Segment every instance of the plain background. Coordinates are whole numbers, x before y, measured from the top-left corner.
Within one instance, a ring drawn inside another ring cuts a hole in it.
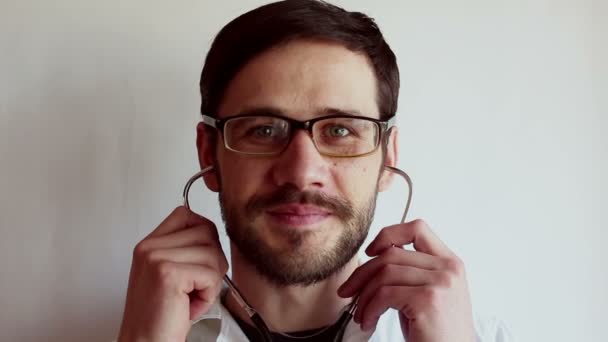
[[[447,244],[465,260],[475,310],[504,319],[520,341],[607,341],[608,287],[606,196],[608,189],[608,137],[607,1],[480,0],[368,1],[335,1],[375,17],[399,59],[402,83],[398,124],[401,130],[400,166],[411,174],[415,187],[411,217],[424,218]],[[266,1],[161,1],[1,0],[0,13],[0,341],[107,341],[115,337],[121,317],[133,246],[180,203],[183,184],[196,171],[195,126],[199,118],[198,77],[212,38],[230,19]],[[396,182],[394,189],[380,196],[372,233],[399,220],[405,195],[403,184]],[[222,228],[216,197],[197,183],[193,195],[200,210]]]

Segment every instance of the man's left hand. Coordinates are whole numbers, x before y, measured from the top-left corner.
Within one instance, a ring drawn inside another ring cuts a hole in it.
[[[472,311],[464,266],[461,260],[433,233],[425,222],[420,219],[407,223],[390,226],[383,229],[366,250],[366,254],[374,258],[359,267],[339,289],[338,294],[343,297],[359,296],[354,319],[365,330],[374,329],[381,315],[390,308],[398,309],[403,333],[408,342],[471,342],[475,341]],[[415,251],[404,250],[402,246],[412,243]]]

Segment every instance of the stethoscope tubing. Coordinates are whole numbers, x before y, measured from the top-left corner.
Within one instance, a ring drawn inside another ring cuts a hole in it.
[[[272,342],[272,338],[270,330],[262,318],[246,300],[227,274],[223,278],[224,282],[231,292],[236,301],[245,311],[253,323],[265,342]],[[340,323],[340,327],[334,341],[338,342],[342,340],[345,331],[348,324],[352,318],[356,309],[358,297],[355,297],[353,301],[345,312],[339,319]],[[406,204],[402,218],[400,223],[404,223],[410,207],[412,197],[413,187],[411,179],[407,173],[395,167],[385,166],[385,170],[399,175],[404,178],[408,186],[408,195]],[[213,164],[204,168],[198,172],[189,179],[184,187],[183,194],[183,203],[186,208],[190,209],[189,196],[190,188],[195,181],[214,169]]]

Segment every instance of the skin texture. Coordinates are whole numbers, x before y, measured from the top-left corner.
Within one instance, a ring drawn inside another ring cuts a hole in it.
[[[464,265],[435,235],[423,220],[383,228],[365,252],[374,258],[362,265],[354,253],[343,265],[311,283],[285,284],[256,268],[256,263],[248,260],[249,252],[241,248],[247,239],[231,244],[233,281],[273,331],[295,331],[319,328],[335,322],[341,309],[357,295],[360,302],[354,318],[366,330],[374,329],[381,314],[389,308],[399,309],[404,337],[413,342],[475,341]],[[385,157],[380,149],[368,155],[355,158],[337,158],[320,155],[307,133],[299,130],[283,154],[270,157],[253,157],[226,150],[221,137],[214,145],[203,124],[197,125],[197,144],[200,167],[215,165],[215,171],[205,175],[206,188],[220,193],[228,232],[231,237],[256,236],[255,244],[276,257],[272,264],[309,274],[324,265],[321,256],[336,250],[340,237],[349,231],[367,232],[368,227],[349,226],[346,219],[330,214],[319,222],[304,224],[279,224],[263,211],[247,216],[246,207],[254,199],[270,195],[286,187],[297,193],[316,193],[347,202],[353,209],[363,211],[373,206],[377,192],[385,190],[391,183],[392,173],[382,172],[382,165],[396,166],[398,152],[397,129],[391,131]],[[216,299],[227,264],[217,238],[217,231],[213,223],[180,207],[135,248],[124,317],[119,339],[123,341],[183,341],[189,330],[189,319],[204,313]],[[294,41],[261,54],[245,65],[230,83],[216,115],[221,118],[261,108],[271,108],[285,116],[300,120],[327,115],[329,108],[373,118],[379,117],[376,95],[377,84],[372,69],[366,58],[337,44],[318,41]],[[231,296],[227,296],[225,304],[231,313],[246,321],[247,317]],[[415,251],[406,251],[400,246],[414,244]]]

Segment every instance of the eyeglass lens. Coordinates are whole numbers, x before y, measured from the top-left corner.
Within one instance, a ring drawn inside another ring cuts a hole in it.
[[[360,118],[337,117],[320,120],[314,123],[311,131],[314,143],[318,150],[324,154],[343,156],[352,156],[364,154],[373,151],[377,146],[379,140],[380,128],[376,122]],[[281,152],[290,141],[293,129],[288,121],[280,118],[261,116],[250,116],[230,119],[224,125],[224,136],[227,146],[235,151],[256,154],[271,154]]]

